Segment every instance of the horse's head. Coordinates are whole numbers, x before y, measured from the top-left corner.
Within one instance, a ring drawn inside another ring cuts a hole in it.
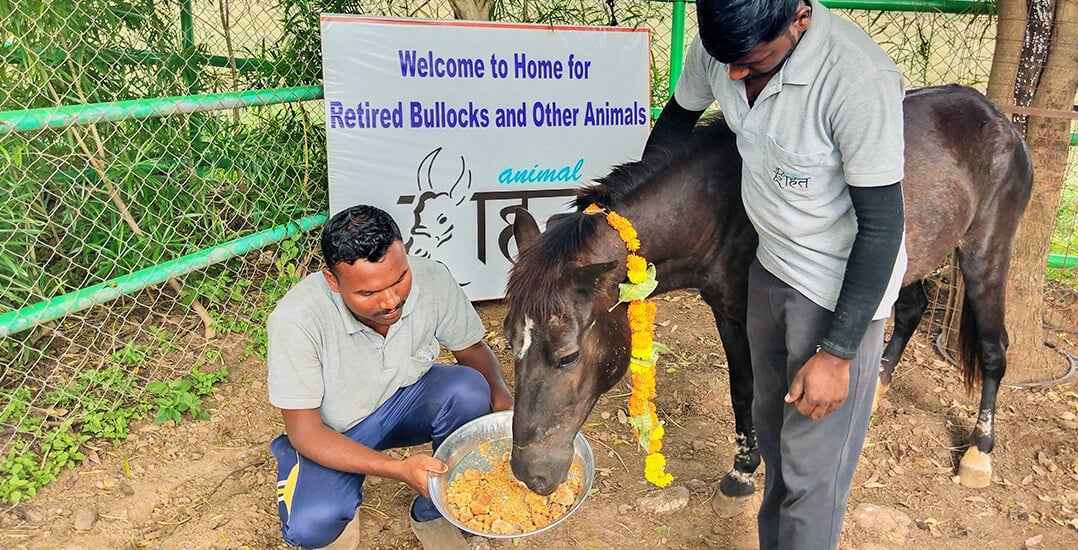
[[[511,464],[515,476],[538,494],[550,494],[565,478],[572,458],[573,440],[600,395],[609,389],[623,376],[629,362],[630,331],[623,305],[609,311],[617,301],[618,282],[625,277],[624,260],[615,258],[621,244],[612,232],[604,240],[595,229],[602,216],[574,215],[560,221],[541,236],[533,218],[521,208],[513,224],[519,255],[507,285],[508,310],[503,328],[513,350],[515,369],[515,407]],[[587,247],[583,245],[586,235],[594,235]]]

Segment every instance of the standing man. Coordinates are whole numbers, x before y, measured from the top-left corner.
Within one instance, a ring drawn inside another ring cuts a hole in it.
[[[754,376],[754,419],[767,476],[757,523],[761,549],[827,550],[837,548],[853,475],[866,434],[882,348],[884,325],[897,294],[905,267],[903,202],[900,182],[903,176],[903,76],[887,55],[860,29],[834,15],[815,0],[697,0],[699,35],[689,46],[681,79],[654,127],[644,155],[687,137],[704,110],[715,100],[735,135],[743,163],[741,193],[746,210],[760,237],[749,275],[748,331]]]
[[[410,525],[426,550],[468,549],[462,534],[439,514],[428,495],[428,472],[445,472],[446,464],[422,453],[399,460],[381,451],[432,442],[434,450],[460,425],[494,410],[510,410],[514,402],[504,381],[500,364],[484,341],[485,329],[479,317],[444,264],[406,255],[399,228],[387,212],[362,204],[337,213],[326,225],[320,241],[326,268],[300,282],[280,301],[269,318],[268,386],[270,403],[281,409],[286,433],[273,441],[270,448],[278,463],[278,505],[285,541],[302,547],[359,547],[356,532],[340,537],[361,503],[364,478],[369,474],[403,481],[418,493],[411,506]],[[434,364],[442,345],[451,351],[459,365]]]

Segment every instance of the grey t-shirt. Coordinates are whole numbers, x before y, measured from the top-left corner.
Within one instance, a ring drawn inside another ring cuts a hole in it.
[[[834,311],[857,225],[846,186],[885,186],[903,178],[903,76],[896,66],[865,32],[813,1],[811,24],[786,64],[772,77],[750,108],[743,81],[731,81],[724,65],[706,53],[698,36],[689,44],[684,69],[674,95],[679,104],[689,110],[703,110],[716,101],[737,138],[738,148],[743,158],[742,195],[748,215],[760,235],[757,257],[767,270],[821,306]],[[877,319],[888,317],[907,264],[904,244],[900,249],[887,290],[873,317]]]
[[[439,343],[452,351],[462,350],[480,341],[485,336],[485,329],[476,311],[444,265],[428,259],[408,256],[413,282],[401,319],[390,327],[385,338],[356,319],[338,294],[330,289],[321,272],[311,274],[291,289],[277,305],[268,320],[268,387],[270,404],[282,409],[319,409],[324,423],[338,432],[344,432],[371,414],[400,388],[414,383],[429,370],[440,351]]]

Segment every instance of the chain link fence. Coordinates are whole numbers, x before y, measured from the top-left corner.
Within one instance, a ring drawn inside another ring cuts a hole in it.
[[[203,416],[201,401],[226,374],[229,362],[265,356],[265,319],[276,300],[317,263],[314,231],[324,220],[327,181],[318,15],[323,12],[452,19],[452,8],[446,1],[190,0],[159,2],[151,0],[0,0],[0,345],[0,502],[18,502],[83,458],[85,445],[123,439],[133,418],[174,419]],[[995,23],[993,16],[838,10],[872,34],[905,69],[911,87],[956,81],[983,89],[988,77]],[[633,0],[502,2],[494,6],[494,20],[558,24],[648,26],[652,29],[653,106],[665,103],[681,5]],[[687,4],[685,41],[695,35],[694,6]],[[1066,197],[1075,202],[1073,158]],[[1068,215],[1065,234],[1073,234],[1073,213]],[[1061,252],[1072,253],[1068,236]]]

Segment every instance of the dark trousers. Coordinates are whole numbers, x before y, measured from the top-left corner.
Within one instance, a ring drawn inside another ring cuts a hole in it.
[[[843,407],[816,421],[802,415],[784,399],[795,374],[811,356],[829,328],[832,312],[819,306],[768,272],[756,260],[750,268],[748,314],[748,331],[754,379],[753,415],[760,451],[765,464],[765,486],[758,518],[760,549],[831,550],[837,548],[853,476],[866,435],[881,357],[885,319],[871,322],[850,367],[849,392]]]
[[[447,436],[464,423],[491,412],[490,391],[488,384],[478,371],[465,367],[436,364],[414,384],[400,389],[372,414],[344,433],[349,438],[375,450],[407,447],[430,442],[435,450]],[[287,435],[280,435],[271,444],[271,450],[278,463],[278,505],[284,539],[290,544],[310,548],[324,547],[337,539],[354,516],[356,508],[361,504],[365,476],[326,468],[299,454],[289,442]],[[432,501],[425,497],[418,497],[412,510],[418,520],[427,521],[441,517]]]

